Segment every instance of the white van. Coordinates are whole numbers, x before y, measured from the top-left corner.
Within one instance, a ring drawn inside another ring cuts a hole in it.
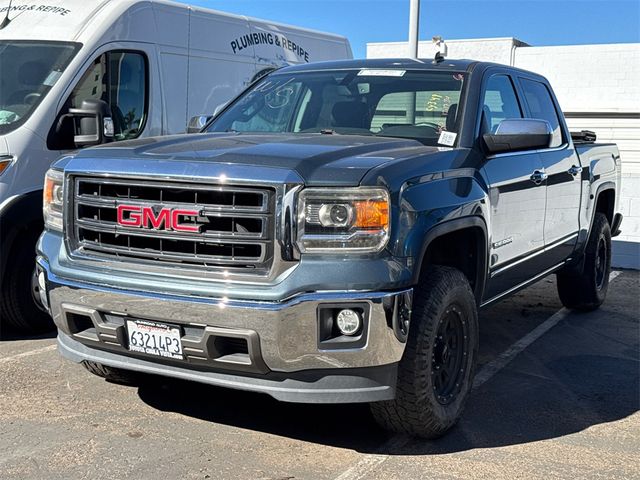
[[[205,118],[264,73],[284,65],[353,57],[350,46],[345,37],[164,1],[120,0],[12,0],[0,0],[0,327],[9,325],[34,330],[45,328],[50,320],[36,305],[37,282],[32,281],[35,242],[42,228],[42,186],[45,171],[56,158],[66,151],[105,142],[185,132],[189,118],[196,117],[191,129],[201,126]]]

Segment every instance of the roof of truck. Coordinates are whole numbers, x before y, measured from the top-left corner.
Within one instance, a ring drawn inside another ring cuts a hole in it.
[[[285,71],[299,71],[323,69],[349,69],[370,68],[381,69],[385,68],[390,69],[433,70],[466,71],[472,66],[479,63],[487,63],[464,59],[446,59],[435,64],[431,58],[427,59],[393,58],[395,59],[361,59],[318,62],[287,67]]]

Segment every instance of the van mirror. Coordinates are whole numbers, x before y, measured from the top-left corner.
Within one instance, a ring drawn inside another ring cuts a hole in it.
[[[525,150],[532,150],[546,148],[550,146],[552,135],[552,131],[550,125],[547,121],[538,119],[507,119],[500,122],[495,133],[488,133],[483,135],[483,139],[487,148],[490,153],[500,153]]]
[[[105,143],[111,141],[114,136],[114,125],[109,106],[104,100],[89,99],[82,101],[80,108],[69,108],[68,113],[60,117],[58,124],[59,130],[62,123],[68,119],[73,120],[74,132],[73,140],[76,148],[80,148]]]
[[[202,129],[209,121],[213,117],[210,115],[198,115],[191,118],[187,126],[187,133],[199,133]]]

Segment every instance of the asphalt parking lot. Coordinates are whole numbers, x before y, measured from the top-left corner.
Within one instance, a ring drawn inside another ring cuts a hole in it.
[[[267,396],[155,378],[136,387],[110,384],[58,356],[53,335],[29,339],[5,332],[0,344],[0,479],[272,479],[403,479],[640,478],[640,272],[615,271],[607,301],[599,311],[580,315],[561,309],[552,277],[481,313],[480,367],[463,421],[445,437],[434,442],[386,435],[375,426],[365,405],[322,406],[279,403]]]

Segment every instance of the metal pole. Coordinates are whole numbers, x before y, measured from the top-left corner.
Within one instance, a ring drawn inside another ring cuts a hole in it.
[[[408,58],[418,58],[419,19],[420,0],[410,0],[409,30],[408,49]],[[406,122],[410,124],[415,124],[416,97],[416,92],[411,92],[408,99],[406,117]]]
[[[409,58],[418,58],[418,48],[419,26],[419,20],[420,0],[410,0],[409,32],[408,46],[409,48],[408,54]]]

